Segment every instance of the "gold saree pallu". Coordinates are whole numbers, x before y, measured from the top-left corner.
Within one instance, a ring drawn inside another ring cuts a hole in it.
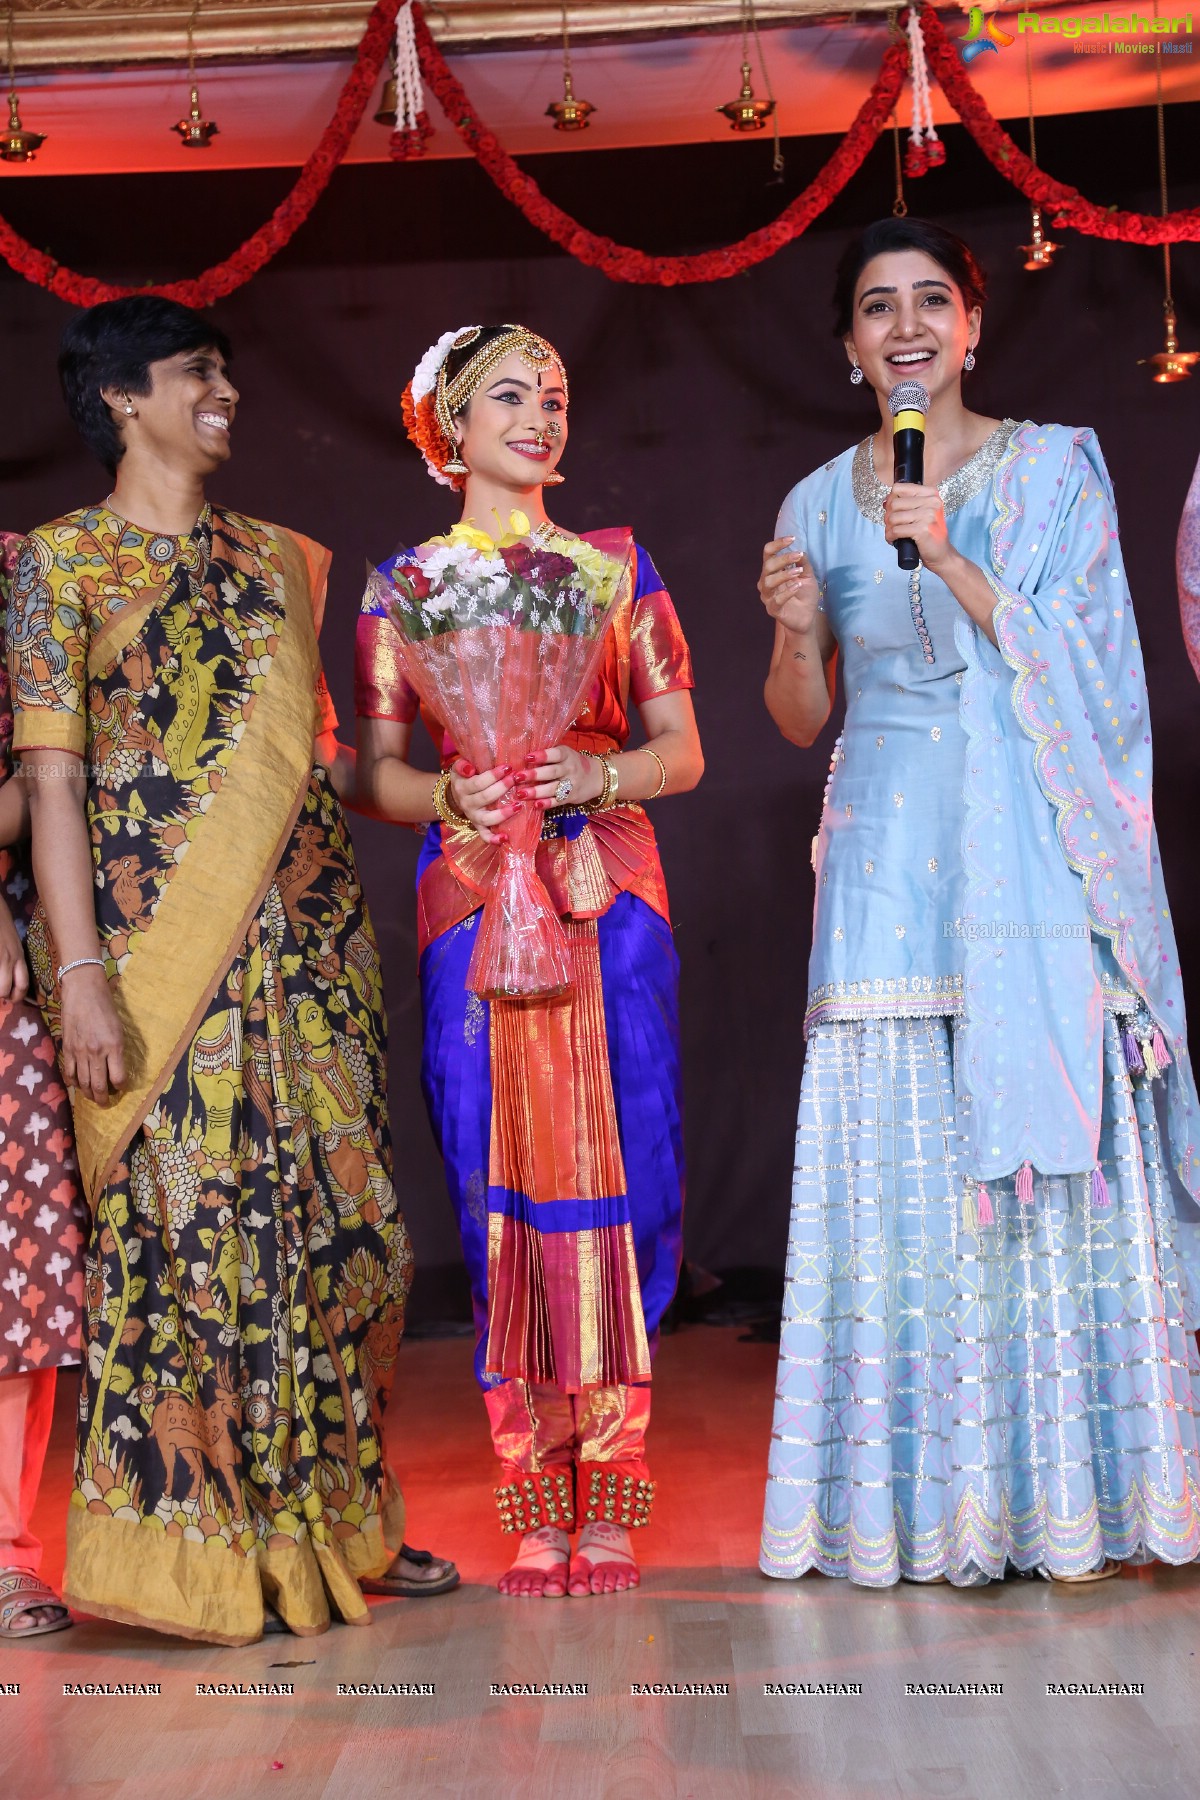
[[[492,1001],[489,1011],[493,1092],[489,1184],[493,1198],[488,1237],[488,1373],[575,1391],[591,1386],[640,1383],[650,1379],[650,1363],[609,1062],[596,920],[567,920],[575,986],[551,1001]]]
[[[302,537],[219,514],[208,580],[219,570],[219,586],[211,598],[215,611],[227,610],[245,579],[258,577],[278,609],[276,643],[242,732],[183,858],[159,891],[149,921],[133,940],[127,961],[110,986],[124,1030],[130,1075],[126,1086],[107,1107],[79,1095],[75,1098],[75,1124],[81,1174],[92,1206],[168,1080],[267,892],[303,802],[313,765],[316,682],[319,670],[313,595],[322,596],[329,554]],[[96,638],[89,661],[91,675],[132,651],[157,612],[178,590],[172,583],[171,592],[149,607],[132,608]],[[94,811],[105,803],[93,795]]]

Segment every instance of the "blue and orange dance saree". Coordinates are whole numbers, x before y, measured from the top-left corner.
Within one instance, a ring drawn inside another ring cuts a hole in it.
[[[483,1002],[467,989],[467,970],[496,852],[472,833],[453,834],[436,822],[427,831],[418,870],[420,976],[424,1016],[423,1085],[460,1228],[477,1325],[476,1373],[486,1394],[496,1448],[507,1470],[535,1476],[554,1463],[561,1477],[544,1502],[563,1512],[562,1470],[567,1460],[604,1462],[648,1496],[641,1446],[652,1343],[678,1277],[684,1183],[676,959],[654,832],[643,807],[628,804],[598,815],[567,807],[547,815],[537,869],[566,927],[574,966],[574,989],[554,1000]],[[637,552],[637,581],[618,607],[602,672],[565,741],[601,755],[625,746],[631,706],[692,685],[690,658],[674,609],[647,554]],[[368,594],[359,625],[356,706],[361,716],[413,722],[419,705],[403,674],[394,630]],[[446,767],[457,753],[440,720],[424,717]],[[540,1519],[519,1500],[508,1507],[514,1528]]]

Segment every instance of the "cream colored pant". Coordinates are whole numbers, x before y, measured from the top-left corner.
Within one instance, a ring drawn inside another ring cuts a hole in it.
[[[57,1370],[53,1368],[0,1377],[0,1567],[18,1567],[38,1573],[42,1556],[42,1544],[30,1528],[51,1428]]]

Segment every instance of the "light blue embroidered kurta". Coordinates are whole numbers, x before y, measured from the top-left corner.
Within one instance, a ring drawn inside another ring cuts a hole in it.
[[[790,1579],[812,1568],[871,1584],[942,1576],[966,1585],[1019,1569],[1078,1574],[1107,1557],[1185,1562],[1200,1556],[1200,1371],[1195,1342],[1195,1104],[1176,961],[1149,809],[1150,743],[1141,672],[1107,476],[1091,433],[1006,423],[942,489],[951,541],[992,580],[999,650],[978,633],[936,574],[902,575],[881,528],[883,498],[866,443],[825,465],[789,494],[778,524],[808,551],[841,654],[847,706],[815,847],[817,894],[780,1359],[761,1555],[764,1572]],[[1164,1083],[1140,1066],[1157,1026],[1174,1058]],[[974,1192],[983,1176],[995,1221],[975,1227]],[[1015,1171],[1028,1158],[1028,1198],[1019,1199]]]
[[[880,528],[885,490],[874,475],[868,439],[799,484],[784,501],[777,530],[804,545],[823,590],[822,607],[839,644],[846,703],[845,723],[833,755],[815,854],[817,888],[806,1027],[837,1018],[958,1016],[962,1009],[963,945],[974,923],[963,919],[964,734],[960,716],[960,692],[966,666],[956,635],[963,611],[943,581],[930,570],[903,573]],[[991,482],[1015,427],[1006,420],[944,488],[950,540],[961,553],[980,565],[988,560],[995,506]],[[1041,922],[1046,955],[1053,960],[1056,945],[1084,944],[1111,1004],[1132,1013],[1137,1003],[1118,969],[1109,943],[1090,928],[1081,892],[1068,889],[1066,916]]]

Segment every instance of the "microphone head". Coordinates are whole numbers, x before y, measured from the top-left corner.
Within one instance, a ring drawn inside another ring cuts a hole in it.
[[[927,414],[930,406],[930,397],[926,389],[920,382],[913,380],[904,380],[893,387],[888,396],[888,407],[893,416],[902,411],[918,411],[923,414]]]

